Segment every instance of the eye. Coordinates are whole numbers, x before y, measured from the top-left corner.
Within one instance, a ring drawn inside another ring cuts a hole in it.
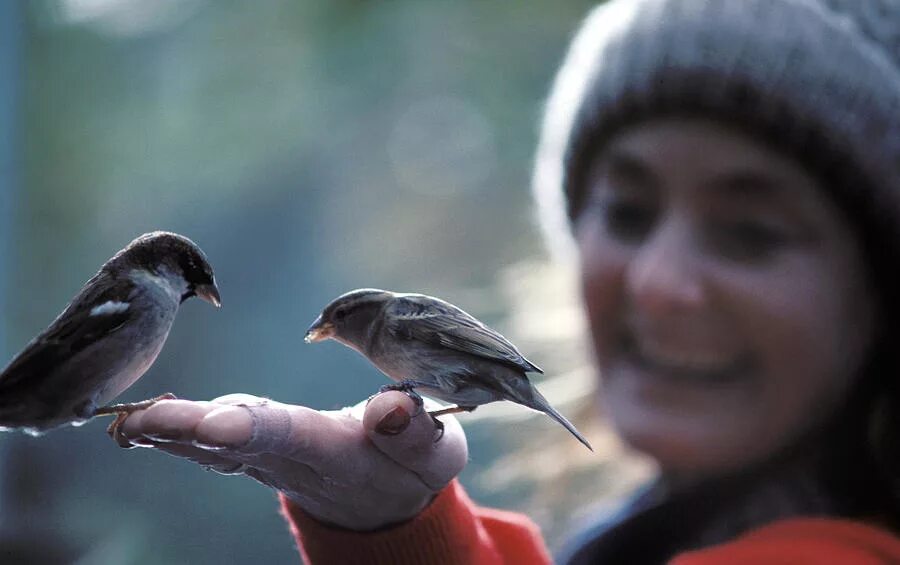
[[[759,261],[769,258],[779,251],[787,242],[789,238],[783,231],[760,222],[750,221],[737,221],[730,223],[725,223],[714,226],[711,235],[713,248],[724,256],[741,261]]]
[[[347,309],[343,308],[338,308],[334,313],[334,318],[339,321],[344,319],[347,315]]]
[[[642,240],[652,231],[656,218],[657,213],[654,206],[639,199],[630,198],[617,195],[610,195],[592,203],[585,212],[596,214],[608,234],[618,239],[629,242],[636,242]]]

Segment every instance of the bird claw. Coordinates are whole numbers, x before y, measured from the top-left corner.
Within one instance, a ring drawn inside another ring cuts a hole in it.
[[[93,416],[129,414],[137,411],[144,410],[162,400],[167,400],[178,399],[173,393],[165,393],[161,395],[150,399],[137,402],[109,405],[98,408],[94,411]]]
[[[111,415],[117,416],[112,423],[107,427],[106,432],[119,446],[125,449],[136,447],[120,430],[121,424],[134,412],[146,409],[162,400],[178,399],[173,393],[166,393],[159,396],[139,402],[110,405],[98,408],[94,412],[94,416]]]
[[[438,419],[438,416],[449,414],[453,414],[461,412],[473,412],[478,406],[451,406],[449,407],[428,412],[432,419],[439,434],[437,438],[433,441],[436,443],[443,437],[445,429],[444,428],[444,423]]]
[[[402,381],[402,382],[383,385],[379,389],[379,394],[390,391],[399,391],[404,393],[416,404],[416,412],[410,416],[412,417],[418,416],[424,409],[424,398],[416,392],[415,389],[416,384],[408,381]]]
[[[437,443],[442,439],[445,432],[445,426],[443,422],[433,415],[429,413],[435,426],[437,432],[437,436],[432,443]]]
[[[106,432],[117,444],[120,448],[127,449],[138,447],[131,443],[129,439],[120,429],[121,424],[126,420],[129,415],[128,413],[123,412],[118,414],[113,422],[107,427]]]
[[[424,399],[419,394],[412,390],[405,392],[414,403],[416,407],[415,412],[410,417],[415,417],[421,414],[424,410]]]

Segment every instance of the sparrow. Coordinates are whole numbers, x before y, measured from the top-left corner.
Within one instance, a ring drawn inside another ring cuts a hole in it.
[[[457,405],[430,413],[441,431],[444,426],[435,417],[444,414],[474,410],[477,406],[495,401],[508,400],[544,413],[562,425],[592,451],[590,444],[565,417],[555,410],[527,378],[527,372],[544,373],[541,369],[526,359],[505,337],[454,305],[440,299],[422,294],[400,293],[377,289],[357,289],[341,295],[328,304],[306,332],[305,341],[309,343],[332,339],[359,352],[397,384],[383,386],[382,390],[403,390],[421,402],[417,392]]]
[[[175,398],[169,394],[143,402],[110,406],[105,405],[129,387],[146,372],[156,359],[168,336],[180,304],[194,295],[218,307],[221,303],[212,268],[200,248],[186,237],[171,232],[157,231],[139,236],[108,260],[84,286],[57,318],[19,353],[0,374],[0,430],[21,430],[32,435],[40,435],[53,428],[69,424],[80,425],[97,415],[118,414],[117,420],[107,429],[110,433],[132,411],[147,407],[160,398]]]

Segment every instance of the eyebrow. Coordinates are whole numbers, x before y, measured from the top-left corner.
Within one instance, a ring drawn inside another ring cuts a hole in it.
[[[788,193],[785,189],[786,183],[776,175],[750,167],[742,169],[728,170],[714,175],[704,183],[705,190],[730,198],[757,200],[767,198],[784,199]],[[611,148],[601,159],[599,170],[633,181],[637,186],[656,187],[665,183],[656,172],[641,157],[621,148]]]
[[[765,173],[753,170],[738,170],[729,172],[713,178],[707,185],[711,188],[738,197],[745,197],[749,196],[758,197],[764,196],[773,197],[779,197],[784,195],[784,185],[777,178]]]
[[[657,174],[638,157],[632,155],[625,151],[613,149],[608,152],[601,160],[601,169],[625,178],[636,181],[641,184],[652,186],[657,186],[661,183]]]

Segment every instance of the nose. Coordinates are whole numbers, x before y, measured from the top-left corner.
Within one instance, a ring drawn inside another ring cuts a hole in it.
[[[636,248],[625,270],[625,287],[634,305],[649,315],[662,316],[694,309],[702,305],[705,299],[704,276],[697,246],[691,235],[689,225],[677,219],[671,219],[664,222]]]

